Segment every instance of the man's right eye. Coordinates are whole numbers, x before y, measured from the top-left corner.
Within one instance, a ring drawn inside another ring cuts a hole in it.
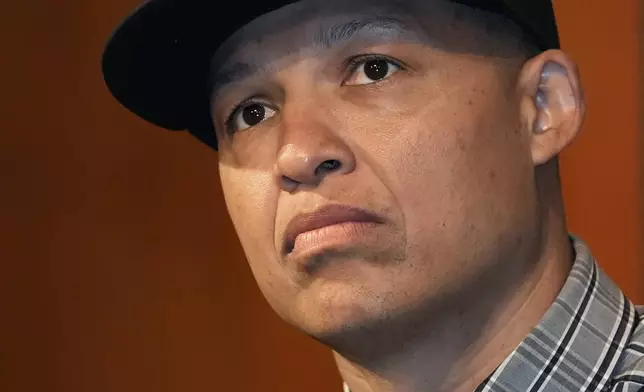
[[[226,127],[231,132],[241,131],[255,126],[268,119],[274,116],[276,112],[264,104],[255,102],[256,103],[251,102],[240,106],[236,109],[233,112],[227,121]]]

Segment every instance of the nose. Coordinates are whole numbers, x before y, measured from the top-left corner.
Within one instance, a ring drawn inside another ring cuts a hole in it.
[[[291,192],[303,187],[317,187],[326,177],[336,174],[347,174],[355,170],[355,158],[351,149],[337,132],[339,125],[332,125],[333,121],[325,121],[314,118],[309,111],[309,116],[295,115],[288,118],[286,113],[282,123],[283,128],[281,148],[279,149],[275,167],[275,174],[282,189]]]

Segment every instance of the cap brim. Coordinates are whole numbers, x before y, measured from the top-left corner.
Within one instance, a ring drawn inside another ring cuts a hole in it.
[[[102,59],[102,72],[108,89],[121,104],[147,121],[170,130],[189,130],[216,149],[216,142],[207,108],[208,102],[205,81],[208,75],[211,56],[224,40],[241,27],[257,17],[292,2],[283,0],[263,1],[249,5],[243,2],[230,2],[223,8],[213,1],[187,0],[153,0],[145,3],[124,19],[107,42]]]

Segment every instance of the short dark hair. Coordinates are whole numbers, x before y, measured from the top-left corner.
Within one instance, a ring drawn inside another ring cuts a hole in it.
[[[477,33],[482,33],[486,40],[510,49],[516,50],[518,54],[523,55],[529,58],[534,57],[542,51],[534,38],[528,34],[512,20],[504,15],[498,14],[462,5],[455,8],[454,17],[456,23],[461,23],[474,28]]]
[[[484,55],[493,55],[519,57],[527,59],[533,57],[542,52],[535,38],[528,34],[511,19],[506,16],[466,5],[447,1],[443,2],[445,12],[449,13],[447,17],[455,31],[463,33],[463,40],[459,41],[457,37],[451,40],[447,37],[441,37],[435,32],[430,31],[432,26],[424,22],[421,17],[429,11],[423,9],[427,3],[420,1],[412,1],[398,0],[393,3],[408,16],[420,25],[428,34],[428,38],[440,41],[439,43],[449,44],[450,48],[458,51],[471,52]]]

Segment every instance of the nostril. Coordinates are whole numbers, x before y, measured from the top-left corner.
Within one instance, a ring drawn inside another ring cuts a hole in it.
[[[281,177],[281,187],[290,192],[296,189],[300,184],[300,182],[293,179],[287,176],[283,175]]]
[[[316,168],[316,173],[314,174],[318,175],[322,173],[326,173],[331,172],[337,170],[341,167],[341,165],[340,161],[336,160],[327,160],[323,162]]]

